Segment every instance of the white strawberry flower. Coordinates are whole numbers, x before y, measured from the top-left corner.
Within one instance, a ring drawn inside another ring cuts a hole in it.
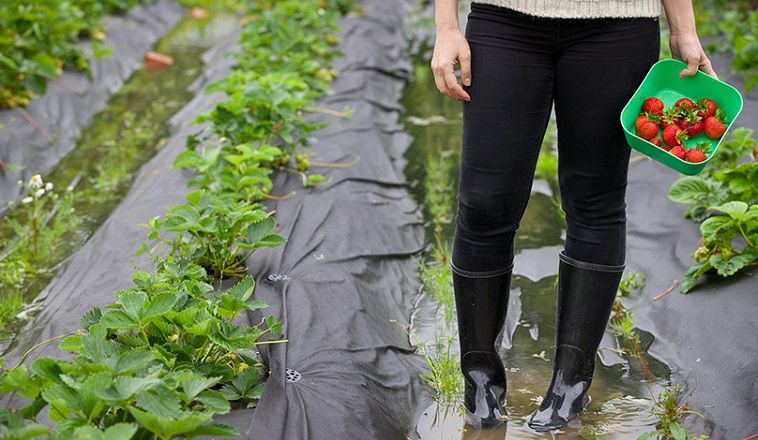
[[[43,188],[39,188],[35,193],[35,197],[39,198],[45,194],[45,189]]]
[[[29,182],[29,186],[32,188],[38,188],[42,187],[43,183],[41,176],[38,174],[32,176]]]
[[[25,197],[20,201],[24,204],[28,204],[32,202],[33,202],[34,199],[31,197]]]
[[[53,188],[53,183],[49,182],[47,182],[45,186],[45,190],[47,191],[51,191]]]

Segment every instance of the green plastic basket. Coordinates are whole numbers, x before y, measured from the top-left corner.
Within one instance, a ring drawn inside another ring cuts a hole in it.
[[[694,101],[706,97],[712,99],[726,114],[726,130],[729,131],[743,107],[743,100],[739,92],[732,86],[699,71],[692,77],[679,78],[679,72],[686,66],[683,62],[672,59],[664,59],[653,65],[640,85],[621,113],[620,119],[628,144],[637,151],[685,175],[694,175],[699,173],[711,159],[725,137],[726,133],[718,140],[709,139],[704,133],[686,140],[684,147],[689,148],[703,141],[711,141],[711,147],[704,162],[696,163],[687,162],[643,139],[635,134],[634,123],[641,112],[643,102],[649,97],[657,97],[662,100],[667,108],[671,106],[680,98],[687,97]]]

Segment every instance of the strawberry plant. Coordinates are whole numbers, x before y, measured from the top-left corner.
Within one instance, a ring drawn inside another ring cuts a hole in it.
[[[255,250],[261,247],[274,247],[286,242],[283,236],[273,232],[275,221],[265,211],[261,205],[235,200],[231,197],[224,197],[205,190],[198,190],[185,195],[188,203],[171,207],[162,218],[158,217],[151,220],[149,224],[149,239],[162,241],[169,249],[169,255],[174,258],[191,260],[205,269],[216,279],[244,274],[246,270],[245,262]],[[164,237],[165,232],[173,233],[169,238]],[[141,251],[148,250],[147,245],[143,244]]]
[[[242,326],[233,322],[242,312],[266,307],[259,301],[248,301],[254,289],[254,280],[248,276],[226,291],[215,295],[209,283],[210,278],[202,268],[192,263],[181,263],[166,259],[154,273],[136,272],[133,277],[134,287],[116,292],[117,301],[105,313],[97,307],[81,318],[82,329],[62,340],[59,347],[74,354],[73,360],[67,361],[44,357],[36,359],[29,368],[23,365],[7,370],[0,378],[0,393],[14,392],[31,400],[29,404],[17,410],[4,409],[0,414],[0,433],[6,438],[29,438],[48,433],[50,438],[86,438],[103,429],[105,436],[119,434],[118,438],[154,438],[169,439],[178,435],[189,438],[201,435],[237,435],[235,428],[211,423],[212,415],[227,413],[231,408],[229,400],[241,400],[250,405],[261,393],[263,367],[253,349],[263,335],[280,331],[280,324],[271,318],[264,320],[267,328]],[[50,428],[34,421],[43,408],[57,427]],[[23,424],[21,419],[28,419],[33,423]],[[239,389],[248,390],[240,395]]]
[[[104,38],[103,27],[99,20],[104,14],[124,11],[137,4],[138,0],[83,0],[64,2],[53,0],[38,0],[31,2],[20,0],[4,0],[0,5],[0,107],[12,108],[26,105],[33,96],[45,94],[48,81],[59,77],[63,68],[68,67],[91,74],[89,61],[78,44],[80,38],[88,37],[93,39],[93,52],[98,55],[106,52],[96,43]]]
[[[711,50],[727,54],[732,57],[732,68],[745,78],[745,88],[749,91],[758,84],[758,10],[748,1],[738,1],[711,0],[702,2],[701,6],[697,8],[699,14],[703,15],[699,19],[698,28],[702,30],[701,34],[720,37],[709,45]]]
[[[669,190],[669,197],[672,201],[690,205],[685,215],[700,224],[701,242],[693,256],[696,262],[686,273],[680,287],[682,292],[687,293],[695,287],[701,276],[715,270],[720,276],[727,277],[733,275],[746,266],[758,264],[758,188],[755,184],[758,178],[758,141],[751,137],[752,131],[744,128],[736,129],[733,136],[717,154],[711,162],[714,166],[700,176],[688,176],[678,179]]]

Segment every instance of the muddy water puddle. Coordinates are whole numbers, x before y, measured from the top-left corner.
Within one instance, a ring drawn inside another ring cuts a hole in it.
[[[590,394],[593,400],[579,419],[563,432],[542,435],[529,429],[525,422],[538,406],[551,378],[555,328],[558,253],[563,246],[564,226],[558,199],[550,189],[555,184],[537,180],[533,188],[533,193],[516,238],[516,256],[510,303],[501,353],[508,377],[507,408],[510,420],[502,430],[484,433],[464,430],[461,407],[451,402],[436,402],[426,409],[417,427],[420,439],[491,439],[582,438],[636,439],[640,434],[654,430],[650,410],[658,393],[669,377],[669,371],[664,365],[642,352],[641,358],[621,353],[613,335],[606,333]],[[414,142],[407,153],[406,177],[411,181],[414,196],[424,207],[427,241],[434,245],[449,248],[454,230],[454,218],[461,129],[461,104],[444,97],[437,92],[425,57],[416,56],[414,64],[414,73],[403,97],[406,130],[413,136]],[[454,322],[446,321],[444,310],[428,290],[417,301],[413,313],[411,337],[414,342],[440,354],[440,339],[453,342],[448,348],[457,359],[457,336]],[[439,250],[427,256],[427,264],[439,266]],[[648,346],[652,336],[640,333],[642,347]]]

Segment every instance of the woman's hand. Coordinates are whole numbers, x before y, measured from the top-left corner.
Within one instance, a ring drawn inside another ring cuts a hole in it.
[[[470,97],[458,82],[455,73],[455,65],[460,63],[462,83],[467,86],[471,85],[470,49],[468,43],[459,28],[457,27],[437,31],[436,40],[431,65],[437,89],[444,94],[459,101],[470,101]]]
[[[713,69],[711,63],[706,54],[695,32],[688,32],[681,34],[672,32],[670,36],[670,46],[673,57],[686,63],[687,67],[680,72],[680,78],[694,75],[698,69],[711,76],[717,79],[717,75]]]

